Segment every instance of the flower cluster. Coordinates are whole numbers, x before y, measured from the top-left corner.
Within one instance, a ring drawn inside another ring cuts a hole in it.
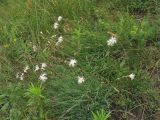
[[[53,25],[54,29],[58,29],[59,27],[59,22],[61,22],[63,18],[62,16],[59,16],[56,22],[54,22],[54,27]]]
[[[16,78],[22,80],[24,80],[24,75],[27,74],[29,69],[30,69],[28,65],[26,65],[23,70],[23,72],[19,72],[16,74]]]
[[[47,82],[46,81],[48,78],[47,73],[43,71],[47,70],[46,69],[47,65],[46,63],[41,63],[41,66],[37,65],[35,65],[34,70],[34,72],[41,71],[40,73],[42,73],[39,76],[39,80],[43,82]],[[110,46],[114,46],[117,42],[117,36],[113,33],[109,32],[107,33],[111,34],[111,36],[109,40],[107,40],[107,45]],[[24,80],[24,77],[27,72],[28,74],[29,69],[30,69],[28,65],[24,67],[23,72],[17,73],[16,78],[22,80]],[[69,59],[71,60],[67,62],[69,67],[74,68],[76,66],[77,62],[77,60],[75,59]],[[62,15],[61,17],[60,15],[54,24],[54,28],[55,30],[59,28],[59,25],[60,23],[63,19]],[[62,43],[64,39],[62,35],[61,34],[58,38],[58,39],[55,45],[58,46]],[[78,84],[81,84],[85,82],[85,78],[83,76],[79,76],[77,77],[78,79]],[[124,77],[131,78],[129,79],[134,80],[135,76],[135,75],[133,72],[132,74],[125,76],[121,77],[123,78]],[[33,50],[34,52],[38,50],[37,49],[36,45],[33,45]],[[54,35],[50,38],[53,38],[57,36],[58,35]],[[43,32],[40,32],[40,34],[43,34]],[[48,44],[50,44],[50,41],[48,41]]]
[[[16,76],[17,79],[24,80],[24,73],[17,73]]]
[[[28,65],[24,67],[23,72],[20,72],[16,74],[16,78],[22,80],[24,80],[25,76],[25,74],[27,74],[29,69],[30,69]],[[44,69],[48,66],[47,65],[46,63],[42,63],[40,68],[39,65],[35,65],[34,70],[34,72],[41,70],[41,71],[46,70]],[[54,29],[58,29],[59,28],[59,24],[63,19],[63,17],[61,16],[59,16],[54,24]],[[48,78],[47,79],[47,74],[46,73],[42,73],[39,78],[41,81],[45,82]],[[60,36],[59,35],[58,40],[56,43],[56,47],[57,46],[61,43],[63,42],[63,38],[64,37]],[[31,46],[34,52],[36,52],[38,49],[36,45],[31,42],[30,41],[30,46]],[[54,35],[50,38],[56,37],[58,35]],[[40,31],[40,34],[43,35],[43,33],[44,32]],[[48,41],[48,44],[50,44],[50,41]]]
[[[107,39],[107,45],[110,46],[114,46],[117,42],[117,38],[115,34],[110,32],[107,33],[111,35],[111,37],[108,41]],[[134,80],[135,76],[135,74],[133,73],[127,76],[124,76],[121,78],[128,77],[132,80]],[[120,79],[119,77],[118,79]]]
[[[32,70],[35,72],[39,71],[40,69],[42,73],[40,74],[39,79],[40,80],[43,82],[44,82],[48,79],[47,74],[42,71],[46,70],[47,64],[45,63],[41,63],[41,67],[38,66],[40,65],[35,65],[34,69]],[[19,72],[16,74],[16,78],[22,80],[24,80],[25,76],[25,74],[27,74],[28,73],[30,69],[28,65],[24,67],[23,72]]]
[[[68,64],[70,68],[71,66],[72,68],[76,66],[77,62],[77,60],[75,59],[71,59]],[[78,79],[78,84],[83,84],[81,83],[85,82],[85,78],[83,76],[79,76],[77,77]]]
[[[59,21],[60,23],[63,19],[62,15],[61,17],[60,15],[55,23],[54,21],[54,28],[55,30],[59,28]],[[63,42],[63,36],[62,35],[58,37],[58,40],[55,45],[58,46]],[[52,38],[57,36],[55,35],[53,36],[52,37]]]

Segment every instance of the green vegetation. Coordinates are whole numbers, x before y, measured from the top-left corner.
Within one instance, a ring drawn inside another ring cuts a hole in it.
[[[93,114],[93,120],[105,120],[109,119],[110,115],[110,113],[106,114],[102,108],[100,112],[98,110],[96,114],[95,113],[91,113]]]
[[[105,120],[109,119],[120,120],[142,119],[147,120],[156,120],[160,109],[159,83],[160,81],[160,11],[160,2],[156,0],[69,0],[0,0],[0,120]]]

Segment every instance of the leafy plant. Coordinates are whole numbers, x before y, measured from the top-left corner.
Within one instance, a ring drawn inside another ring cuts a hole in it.
[[[25,95],[28,99],[28,109],[27,107],[28,115],[29,115],[31,119],[45,119],[46,117],[47,111],[45,111],[45,107],[47,102],[47,98],[46,100],[45,98],[42,94],[43,90],[41,83],[40,85],[35,85],[31,83],[29,86],[29,87],[26,92]]]
[[[100,109],[102,110],[95,112],[97,113],[92,112],[92,117],[93,115],[92,120],[108,120],[110,116],[110,112],[107,113],[103,110],[105,109]]]
[[[28,102],[28,106],[36,106],[36,107],[40,105],[41,105],[42,100],[44,97],[42,94],[42,92],[43,90],[41,85],[38,85],[36,86],[31,83],[31,84],[27,90],[27,93],[26,91],[25,96],[29,98]]]

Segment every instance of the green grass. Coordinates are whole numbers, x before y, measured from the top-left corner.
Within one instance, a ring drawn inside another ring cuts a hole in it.
[[[104,0],[27,0],[0,0],[0,118],[3,120],[104,120],[109,118],[117,120],[122,119],[126,120],[138,118],[138,119],[153,120],[158,116],[154,115],[159,111],[160,103],[159,89],[160,71],[160,28],[158,27],[160,22],[158,5],[160,5],[159,1],[145,0],[133,1],[121,0],[114,1]],[[17,79],[16,74],[23,71],[24,67],[28,65],[30,69],[24,75],[24,80]],[[117,38],[117,43],[113,46],[108,46],[107,41],[111,36],[112,32]],[[53,26],[59,16],[63,16],[63,20],[59,24],[59,28],[55,30]],[[40,65],[45,62],[48,66],[43,70],[34,71],[36,65]],[[48,78],[45,82],[40,82],[39,75],[45,72]],[[75,67],[71,68],[68,63],[71,59],[76,59],[77,63]],[[64,40],[59,46],[55,46],[59,36],[63,36]],[[83,84],[78,84],[78,76],[83,76],[85,80]],[[132,72],[136,77],[132,80],[128,77]],[[33,49],[34,45],[38,48],[35,52]]]

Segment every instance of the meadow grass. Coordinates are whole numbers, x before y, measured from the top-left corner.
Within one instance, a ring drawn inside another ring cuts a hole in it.
[[[160,30],[159,26],[160,21],[159,16],[159,1],[147,0],[142,1],[130,0],[118,0],[116,1],[104,0],[17,0],[0,0],[0,120],[91,120],[104,120],[108,119],[121,120],[121,119],[128,120],[135,119],[156,120],[160,103],[159,99],[160,61]],[[112,37],[116,39],[116,43],[109,45],[107,41]],[[58,21],[58,27],[56,30],[54,24]],[[59,16],[63,16],[62,20],[57,21]],[[35,69],[36,64],[38,66],[36,71]],[[42,67],[42,63],[47,64]],[[63,39],[59,39],[61,35]]]

